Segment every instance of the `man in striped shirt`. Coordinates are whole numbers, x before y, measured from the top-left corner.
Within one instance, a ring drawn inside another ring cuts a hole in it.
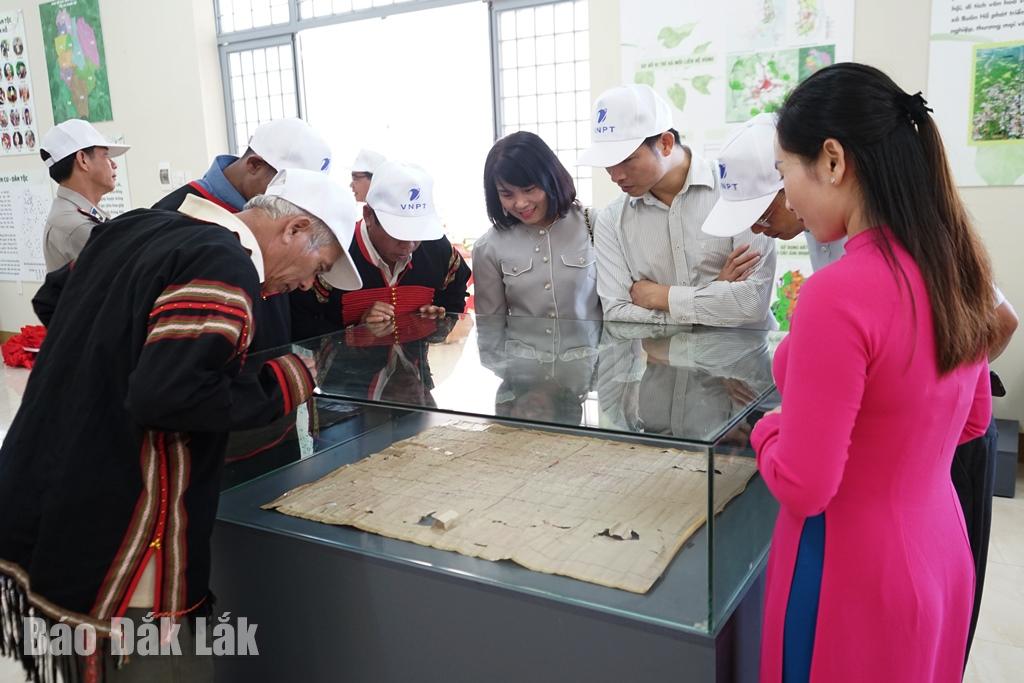
[[[719,196],[720,185],[732,180],[720,177],[714,162],[701,158],[681,144],[678,132],[673,129],[669,105],[647,85],[628,85],[607,90],[596,100],[592,123],[592,146],[581,155],[578,163],[605,168],[624,193],[597,216],[594,236],[598,259],[598,291],[607,320],[661,324],[693,324],[770,329],[776,326],[768,308],[775,265],[774,241],[748,232],[729,238],[709,238],[699,229]]]

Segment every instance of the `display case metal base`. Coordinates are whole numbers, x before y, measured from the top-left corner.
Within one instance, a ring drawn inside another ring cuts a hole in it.
[[[228,612],[258,625],[256,635],[260,656],[218,658],[217,681],[224,683],[258,683],[263,681],[348,682],[544,682],[757,681],[763,592],[763,566],[717,635],[701,636],[509,590],[353,552],[317,542],[280,535],[220,520],[214,535],[213,590],[216,594],[215,615]]]

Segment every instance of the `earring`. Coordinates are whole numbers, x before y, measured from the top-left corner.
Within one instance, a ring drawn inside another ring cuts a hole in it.
[[[835,177],[834,176],[830,178],[830,184],[832,184],[834,185],[836,181]]]
[[[502,207],[503,214],[507,217],[509,214],[506,208]]]

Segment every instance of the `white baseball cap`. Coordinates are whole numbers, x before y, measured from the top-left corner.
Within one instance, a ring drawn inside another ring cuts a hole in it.
[[[663,133],[673,128],[672,116],[669,104],[648,85],[632,84],[610,89],[601,94],[594,103],[591,133],[592,146],[578,157],[577,164],[606,168],[620,163],[631,154],[649,137]]]
[[[248,147],[261,157],[277,171],[288,169],[301,169],[328,173],[331,161],[331,151],[327,142],[306,122],[297,118],[283,118],[264,123],[257,128],[249,140]]]
[[[751,227],[768,208],[783,186],[782,178],[775,165],[776,118],[774,114],[762,113],[751,119],[726,142],[719,152],[718,166],[720,197],[702,225],[702,230],[708,234],[721,237],[732,237]]]
[[[418,165],[389,161],[379,166],[372,178],[365,203],[372,208],[385,231],[393,238],[406,241],[427,241],[441,238],[445,235],[440,219],[435,210],[432,191],[433,181],[429,174]]]
[[[370,173],[371,174],[375,173],[380,166],[387,161],[385,156],[375,151],[368,149],[361,149],[351,167],[352,172]]]
[[[279,171],[268,185],[265,195],[281,197],[324,222],[338,240],[342,248],[342,257],[335,262],[330,270],[319,276],[333,287],[346,290],[359,290],[362,286],[362,282],[348,251],[352,241],[357,217],[356,205],[350,192],[324,174],[317,171],[293,168]]]
[[[49,167],[80,150],[95,146],[108,148],[110,157],[121,156],[131,147],[127,145],[120,145],[111,143],[88,122],[81,119],[70,119],[51,128],[42,138],[40,142],[40,149],[51,156],[43,161]]]

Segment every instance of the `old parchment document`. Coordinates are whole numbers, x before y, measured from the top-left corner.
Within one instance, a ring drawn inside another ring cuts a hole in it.
[[[525,429],[460,421],[430,429],[288,493],[262,507],[302,518],[357,528],[389,537],[494,561],[508,559],[534,571],[563,575],[609,587],[646,594],[688,537],[705,523],[707,514],[707,457],[701,453]],[[715,456],[715,493],[716,513],[743,490],[757,469],[754,459],[734,456]]]

